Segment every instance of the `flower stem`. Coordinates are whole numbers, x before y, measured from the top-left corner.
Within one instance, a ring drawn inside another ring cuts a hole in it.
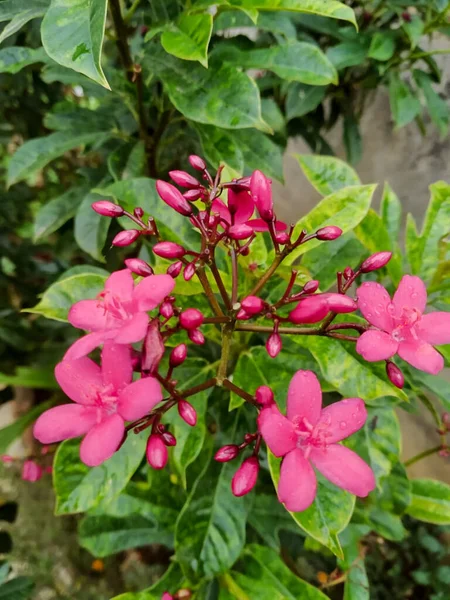
[[[228,379],[224,379],[223,383],[223,387],[224,387],[233,392],[242,398],[246,401],[256,406],[259,406],[253,396],[238,386],[237,386]]]
[[[403,463],[405,467],[406,467],[410,466],[423,459],[442,450],[442,445],[439,445],[424,451],[414,456]]]
[[[234,324],[233,322],[229,324],[225,324],[222,328],[222,350],[221,357],[217,373],[217,385],[223,385],[227,374],[228,363],[232,337],[233,332],[234,328]]]
[[[203,383],[188,389],[180,392],[184,399],[185,398],[186,398],[194,395],[200,392],[208,389],[215,386],[217,382],[216,378],[211,378]]]
[[[210,304],[212,309],[217,317],[221,317],[225,316],[218,302],[210,285],[206,275],[204,271],[204,266],[202,265],[195,271],[198,277]]]
[[[219,271],[213,258],[210,264],[210,268],[218,287],[223,300],[228,311],[232,308],[232,305],[226,289],[223,282]]]
[[[231,246],[230,251],[232,271],[232,287],[231,302],[232,308],[237,301],[238,297],[238,261],[237,254],[234,248]]]
[[[286,247],[280,254],[278,254],[275,258],[272,264],[264,274],[254,288],[247,294],[253,296],[258,294],[258,293],[264,286],[279,266],[289,253],[291,251]]]

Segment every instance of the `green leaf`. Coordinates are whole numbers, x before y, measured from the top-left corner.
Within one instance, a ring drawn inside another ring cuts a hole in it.
[[[387,61],[391,59],[394,54],[395,50],[395,41],[392,35],[388,33],[382,32],[376,32],[373,36],[371,40],[370,49],[369,47],[368,57],[372,58],[379,61]]]
[[[405,244],[406,254],[409,264],[410,270],[414,273],[418,273],[420,268],[421,256],[418,250],[418,248],[420,241],[416,222],[412,214],[408,213],[406,218],[405,237]]]
[[[204,67],[208,67],[208,47],[211,36],[213,24],[213,18],[211,14],[204,13],[202,14],[182,14],[177,21],[176,26],[163,32],[161,40],[162,45],[167,52],[181,59],[188,60],[199,61]]]
[[[39,62],[45,62],[47,56],[43,48],[34,49],[25,47],[14,47],[13,46],[0,49],[0,73],[9,73],[14,74],[18,72],[23,68],[31,64]]]
[[[326,196],[341,189],[349,186],[360,185],[360,180],[355,170],[342,160],[331,156],[309,155],[295,155],[298,160],[303,171],[308,180],[311,184],[321,195]]]
[[[410,15],[410,21],[403,21],[403,28],[407,35],[410,41],[411,49],[414,49],[417,45],[424,32],[425,24],[418,15]]]
[[[316,498],[311,506],[304,511],[296,513],[289,513],[301,528],[310,536],[328,548],[338,557],[343,558],[341,545],[337,534],[347,526],[351,518],[355,503],[355,497],[343,490],[335,486],[318,474],[318,485]],[[276,489],[279,481],[281,461],[268,450],[268,459],[270,472]]]
[[[249,173],[256,169],[262,170],[268,177],[272,177],[282,182],[284,181],[283,172],[283,153],[282,148],[276,144],[266,135],[260,131],[244,129],[231,132],[231,136],[242,153],[244,161],[244,173]]]
[[[280,530],[286,530],[294,533],[299,534],[298,528],[289,514],[274,494],[264,494],[258,493],[255,498],[248,516],[248,521],[251,526],[262,538],[266,546],[270,547],[276,550],[280,550],[280,543],[279,534]]]
[[[450,524],[450,486],[446,483],[429,479],[412,479],[412,500],[406,512],[415,519],[439,525],[446,525]]]
[[[295,39],[297,36],[295,25],[290,17],[289,13],[277,12],[261,12],[258,17],[257,25],[259,30],[260,29],[283,35],[287,39]]]
[[[307,339],[303,336],[295,336],[294,341],[299,345],[308,349],[319,364],[323,377],[344,397],[360,397],[367,403],[376,406],[380,404],[380,400],[386,397],[393,397],[402,401],[408,401],[405,393],[389,383],[386,379],[382,379],[374,372],[369,364],[365,362],[360,362],[351,354],[347,351],[343,343],[335,339],[327,339],[309,335]],[[352,376],[348,377],[349,372]]]
[[[364,562],[364,555],[360,548],[360,542],[362,537],[371,531],[368,526],[350,524],[342,533],[340,536],[344,551],[344,558],[342,565],[346,572],[346,577],[344,585],[344,591],[343,600],[370,600],[369,583]]]
[[[332,225],[340,227],[344,233],[348,232],[358,225],[368,212],[372,197],[376,186],[372,185],[357,185],[341,189],[327,196],[323,199],[304,217],[297,222],[293,235],[295,239],[300,233],[304,229],[312,233],[325,226]],[[287,259],[287,264],[292,264],[299,256],[321,244],[319,240],[312,240],[294,250]]]
[[[107,0],[51,0],[51,4],[44,17],[41,28],[42,41],[47,54],[61,65],[65,66],[85,75],[109,90],[109,85],[104,75],[101,64],[101,56],[106,17]]]
[[[80,440],[67,440],[60,445],[55,456],[54,465],[54,485],[56,496],[56,506],[55,513],[58,515],[84,512],[97,506],[101,503],[105,505],[119,495],[137,469],[143,458],[147,439],[145,435],[130,435],[120,449],[106,462],[94,468],[90,468],[81,462],[79,455]]]
[[[9,425],[0,429],[0,454],[4,454],[12,443],[23,434],[26,429],[46,410],[52,406],[53,402],[48,400],[47,402],[37,405],[24,415]],[[50,387],[44,389],[54,389],[55,387],[54,377]],[[3,383],[3,374],[0,377],[0,382]],[[19,384],[25,386],[25,382]],[[16,371],[20,373],[20,368]]]
[[[54,133],[42,138],[36,138],[25,142],[14,154],[9,162],[7,182],[8,187],[20,181],[25,179],[44,167],[51,161],[68,151],[80,146],[97,142],[104,139],[107,134],[104,132],[88,132],[77,135],[70,131]]]
[[[0,3],[0,22],[6,21],[10,21],[4,28],[0,35],[0,43],[18,31],[28,22],[33,19],[38,18],[44,15],[50,0],[6,0]]]
[[[100,199],[99,195],[92,192],[85,195],[76,212],[74,224],[74,229],[75,239],[80,248],[97,260],[101,262],[106,262],[102,253],[106,240],[109,228],[112,220],[98,214],[92,209],[92,203]]]
[[[346,153],[347,160],[353,165],[355,165],[361,160],[362,154],[362,139],[358,120],[357,120],[353,114],[348,114],[344,116],[344,120],[343,127],[344,125],[343,137]]]
[[[34,582],[29,577],[19,576],[0,585],[0,600],[27,600],[30,598],[35,586]]]
[[[212,461],[206,471],[197,480],[177,522],[175,540],[176,559],[181,565],[183,570],[189,578],[210,578],[229,569],[239,557],[245,542],[245,529],[250,497],[236,498],[231,491],[231,480],[236,470],[236,464],[227,463],[223,464]]]
[[[262,98],[261,101],[263,120],[267,122],[274,132],[284,134],[286,133],[285,124],[285,118],[278,105],[276,101],[272,98]]]
[[[94,273],[84,273],[75,275],[56,282],[49,287],[44,293],[40,301],[35,307],[28,309],[23,309],[24,312],[39,314],[51,319],[67,322],[68,312],[73,304],[81,300],[95,298],[103,289],[106,280],[106,276]]]
[[[367,46],[357,41],[351,41],[349,42],[344,42],[331,47],[327,51],[326,55],[330,61],[338,71],[342,69],[362,64],[365,60],[368,50]]]
[[[413,73],[414,79],[424,95],[427,108],[432,121],[438,129],[441,136],[443,137],[447,134],[449,127],[450,115],[450,111],[446,101],[433,89],[431,77],[426,73],[420,70],[414,70]]]
[[[261,115],[261,106],[258,87],[253,79],[243,72],[228,64],[212,69],[205,69],[202,65],[192,64],[168,55],[153,43],[148,45],[149,49],[144,61],[148,70],[162,80],[165,90],[174,106],[187,118],[197,122],[229,129],[257,128],[269,132],[268,126],[263,121]]]
[[[185,580],[179,564],[175,562],[171,562],[169,567],[162,577],[153,585],[145,590],[138,592],[129,592],[113,598],[110,600],[161,600],[162,594],[167,591],[173,594],[184,587]]]
[[[385,227],[387,231],[393,247],[396,247],[399,242],[402,212],[402,206],[398,197],[387,182],[386,182],[384,186],[380,209],[380,213]]]
[[[421,112],[422,108],[418,99],[414,94],[407,82],[401,80],[398,74],[391,72],[389,82],[389,96],[392,115],[396,125],[399,128],[404,126],[411,122]]]
[[[310,86],[303,84],[293,82],[288,86],[285,107],[287,120],[289,120],[303,116],[314,110],[320,105],[326,94],[326,88],[323,86]]]
[[[0,384],[7,386],[22,386],[37,389],[43,389],[48,390],[59,389],[59,387],[55,380],[53,373],[53,369],[49,366],[30,367],[28,366],[17,366],[14,375],[8,375],[4,373],[0,373]]]
[[[63,194],[51,200],[40,208],[35,218],[33,239],[35,243],[47,237],[52,233],[56,231],[70,219],[73,218],[79,207],[81,202],[87,191],[87,187],[71,187]]]
[[[225,130],[214,126],[208,125],[194,124],[195,129],[199,135],[204,157],[216,170],[219,164],[224,164],[241,174],[243,173],[244,165],[244,161],[242,152],[238,144],[234,139],[229,130]]]

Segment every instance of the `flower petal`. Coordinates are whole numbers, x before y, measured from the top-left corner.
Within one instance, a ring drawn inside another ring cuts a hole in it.
[[[211,212],[219,215],[227,224],[231,225],[232,221],[230,212],[228,208],[223,201],[219,199],[215,199],[212,203],[211,208]]]
[[[287,416],[289,420],[306,418],[310,424],[315,425],[319,419],[321,411],[322,399],[322,394],[319,381],[314,373],[310,371],[299,370],[294,375],[289,385],[287,400]]]
[[[397,351],[399,343],[392,339],[391,335],[382,331],[372,330],[368,330],[359,337],[356,344],[356,351],[366,360],[370,362],[374,362],[387,359],[393,356]]]
[[[269,230],[267,223],[261,219],[251,219],[245,223],[252,228],[256,232],[265,232]],[[275,225],[275,231],[280,232],[287,230],[287,224],[281,221],[276,220]]]
[[[109,341],[104,344],[101,356],[101,367],[103,382],[104,385],[112,385],[115,391],[119,391],[132,382],[133,370],[131,355],[131,348],[124,344],[116,344]]]
[[[104,342],[105,336],[106,335],[104,331],[100,331],[87,334],[79,339],[71,345],[64,356],[64,360],[73,360],[78,359],[84,357]]]
[[[311,465],[304,455],[302,450],[296,449],[286,455],[281,465],[280,478],[278,488],[278,498],[290,512],[299,512],[308,508],[313,502],[316,495],[317,487],[317,482],[315,473]]]
[[[398,350],[398,355],[404,360],[416,368],[425,372],[433,374],[439,373],[444,368],[444,360],[442,356],[431,344],[418,340],[400,342]]]
[[[320,417],[319,424],[323,422],[326,426],[326,443],[334,443],[346,438],[361,428],[364,424],[367,418],[367,413],[363,399],[358,398],[351,398],[339,401],[332,404],[323,409]]]
[[[365,282],[357,289],[357,293],[358,308],[369,323],[384,331],[391,332],[394,327],[392,316],[388,311],[391,300],[389,295],[385,288],[376,282]]]
[[[116,344],[128,344],[140,341],[144,338],[147,332],[149,319],[146,312],[139,312],[134,314],[132,318],[124,322],[123,326],[115,330],[116,332],[113,339]]]
[[[119,447],[123,439],[125,428],[123,419],[117,414],[113,414],[100,423],[96,425],[87,433],[82,442],[80,448],[80,457],[83,463],[92,467],[100,465],[111,457]]]
[[[434,312],[423,315],[421,319],[415,328],[418,335],[421,340],[434,345],[446,344],[450,344],[450,312]]]
[[[283,456],[296,448],[297,437],[292,422],[279,412],[278,406],[273,405],[262,410],[259,415],[257,420],[259,429],[266,443],[273,454],[278,457]]]
[[[120,392],[118,402],[118,412],[126,420],[133,420],[141,418],[151,410],[154,406],[160,402],[163,398],[160,385],[156,379],[152,377],[146,377],[132,383],[126,387]]]
[[[161,303],[165,297],[171,293],[175,285],[175,281],[170,275],[164,274],[152,275],[144,278],[136,287],[133,294],[133,300],[137,303],[138,311],[148,311],[153,309]]]
[[[105,291],[109,291],[123,302],[130,301],[133,293],[134,286],[134,282],[131,271],[128,268],[113,272],[105,282]]]
[[[425,285],[418,276],[404,275],[401,280],[397,289],[393,297],[393,303],[396,309],[396,312],[402,312],[403,307],[414,308],[424,313],[427,301],[427,293]]]
[[[86,405],[91,405],[94,403],[98,393],[102,389],[103,384],[100,367],[89,358],[85,357],[74,360],[64,360],[55,366],[55,377],[58,383],[66,395],[71,399],[79,404]]]
[[[34,426],[33,431],[34,437],[44,444],[50,444],[77,437],[85,434],[96,424],[97,416],[97,409],[93,407],[87,407],[76,404],[66,404],[54,407],[44,412],[37,420]]]
[[[228,207],[235,205],[236,209],[234,216],[234,224],[240,224],[244,223],[251,218],[254,212],[255,206],[254,202],[249,192],[245,191],[240,192],[236,193],[229,189],[228,192]],[[233,199],[230,205],[230,195]]]
[[[356,453],[344,446],[337,444],[332,444],[325,449],[321,449],[315,448],[311,451],[310,458],[315,467],[330,481],[337,486],[359,497],[366,497],[369,493],[375,489],[376,483],[374,473],[367,463],[360,458]]]
[[[83,300],[74,304],[69,311],[68,316],[68,320],[74,327],[89,331],[100,331],[106,327],[106,319],[107,315],[103,303],[97,300]]]

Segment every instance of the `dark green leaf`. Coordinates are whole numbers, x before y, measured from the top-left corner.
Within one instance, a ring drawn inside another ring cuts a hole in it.
[[[440,525],[446,525],[450,524],[450,486],[446,483],[429,479],[412,479],[412,500],[406,512],[411,516],[419,520]]]
[[[101,262],[106,262],[102,253],[104,247],[111,222],[110,218],[99,215],[92,208],[92,203],[102,198],[96,194],[91,192],[86,195],[78,206],[75,217],[74,228],[75,239],[80,248],[89,254],[95,259]]]
[[[248,521],[251,526],[261,537],[266,545],[276,550],[280,550],[280,545],[279,534],[280,530],[287,530],[299,534],[298,528],[289,514],[278,500],[275,495],[263,494],[260,493],[256,495],[248,516]]]
[[[310,86],[303,84],[293,82],[288,87],[286,99],[286,116],[288,120],[303,116],[314,110],[320,105],[326,94],[326,88],[323,86]]]
[[[73,187],[68,189],[65,193],[51,200],[46,204],[40,208],[35,218],[34,229],[34,243],[41,240],[57,230],[65,223],[75,215],[81,204],[83,199],[87,192],[87,187]]]
[[[346,152],[347,159],[352,165],[356,165],[360,160],[362,156],[362,140],[358,120],[352,115],[346,115],[344,118],[344,131],[343,136]]]
[[[49,4],[50,0],[6,0],[0,3],[0,22],[6,21],[10,21],[4,28],[0,35],[0,43],[18,31],[27,23],[31,20],[43,16]]]
[[[349,186],[360,185],[360,180],[355,170],[340,159],[330,156],[306,155],[296,155],[302,169],[308,180],[321,195],[326,196],[341,189]]]
[[[421,19],[418,15],[410,15],[410,21],[403,21],[403,27],[410,41],[411,49],[415,48],[417,45],[424,32],[425,23]]]
[[[394,54],[395,50],[395,42],[393,36],[388,33],[382,32],[381,31],[375,33],[372,38],[368,54],[368,57],[372,58],[379,61],[387,61],[391,59]]]
[[[418,99],[414,94],[409,84],[401,80],[397,73],[390,73],[389,90],[390,105],[393,118],[397,127],[403,127],[412,121],[422,110],[421,105]]]
[[[0,600],[27,600],[30,598],[34,588],[34,582],[29,577],[19,576],[0,585]]]
[[[343,600],[370,600],[369,583],[364,562],[364,554],[360,544],[361,538],[369,532],[369,527],[362,525],[355,525],[351,524],[341,533],[340,538],[343,546],[344,554],[344,559],[342,562],[346,572],[346,579],[345,579]]]
[[[140,592],[129,592],[113,598],[110,600],[161,600],[162,594],[167,591],[175,593],[184,586],[185,581],[180,567],[178,563],[172,562],[167,570],[161,578],[153,585],[149,588]]]
[[[414,70],[413,73],[415,81],[424,94],[426,105],[432,121],[438,129],[442,137],[446,135],[449,127],[450,113],[447,102],[433,89],[431,77],[426,73],[420,70]]]
[[[18,72],[23,68],[31,64],[39,62],[43,62],[46,60],[47,56],[43,48],[34,49],[23,47],[7,47],[0,50],[0,73],[9,73],[14,74]]]
[[[358,42],[345,42],[329,48],[326,55],[330,61],[338,71],[345,68],[359,65],[364,62],[367,54],[367,47]]]
[[[382,199],[381,200],[380,213],[385,227],[387,231],[393,247],[394,247],[399,243],[399,239],[402,211],[402,206],[398,197],[387,182],[386,182],[384,186]]]
[[[38,367],[18,366],[15,371],[14,375],[8,375],[0,372],[0,384],[5,385],[30,387],[28,388],[50,390],[59,388],[55,380],[52,369],[48,367]]]
[[[205,14],[182,14],[177,21],[175,25],[163,32],[161,40],[162,45],[167,52],[181,59],[199,61],[204,67],[208,67],[208,47],[212,31],[213,23],[213,18],[211,14],[203,13]]]
[[[242,152],[238,145],[228,130],[221,129],[217,127],[206,125],[195,124],[195,128],[199,135],[203,151],[204,156],[211,165],[216,169],[219,164],[224,164],[240,174],[243,174],[244,165],[244,161]]]
[[[21,436],[24,432],[37,418],[41,414],[53,404],[52,400],[47,402],[37,405],[27,413],[9,425],[0,429],[0,454],[4,454],[8,448],[17,438]],[[55,388],[55,382],[53,377],[52,386],[44,389],[51,389]],[[27,385],[26,381],[19,383],[19,385]],[[0,382],[3,383],[3,374],[0,377]],[[19,368],[17,372],[21,372]]]
[[[263,118],[273,130],[277,133],[285,133],[285,120],[284,116],[275,100],[271,98],[264,98],[261,100],[262,114]]]
[[[284,181],[283,174],[283,155],[282,148],[276,144],[266,135],[260,131],[244,129],[231,132],[231,136],[242,153],[244,161],[244,173],[249,173],[256,169],[262,170],[268,177],[272,177],[282,182]]]

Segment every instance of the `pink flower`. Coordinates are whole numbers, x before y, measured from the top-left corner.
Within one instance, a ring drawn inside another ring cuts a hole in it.
[[[34,427],[34,436],[44,445],[84,435],[80,450],[80,459],[89,466],[97,466],[110,458],[119,447],[123,439],[125,431],[124,420],[137,420],[144,416],[163,398],[159,383],[151,376],[132,382],[133,369],[131,348],[124,345],[107,342],[103,346],[101,368],[89,358],[85,357],[73,360],[64,360],[55,367],[55,376],[64,393],[76,404],[66,404],[52,408],[42,414],[37,420]]]
[[[357,431],[364,425],[367,415],[364,403],[360,398],[345,399],[322,409],[322,396],[319,381],[313,372],[299,370],[290,382],[287,401],[287,417],[283,416],[275,404],[263,409],[258,416],[259,429],[266,443],[274,455],[278,457],[285,456],[282,463],[278,491],[279,499],[291,513],[306,510],[314,500],[317,488],[316,476],[312,465],[334,484],[357,496],[364,497],[375,488],[375,479],[372,470],[359,456],[349,449],[336,443]]]
[[[32,460],[26,460],[23,465],[21,476],[22,480],[26,481],[35,482],[41,478],[43,474],[43,470],[41,466]]]
[[[320,321],[327,316],[330,312],[343,313],[343,314],[355,311],[357,308],[357,303],[353,300],[343,294],[333,293],[322,293],[312,295],[302,298],[289,315],[289,320],[294,323],[315,323]]]
[[[424,315],[427,299],[427,293],[423,281],[417,276],[404,275],[392,300],[384,287],[374,282],[365,282],[357,289],[358,306],[363,315],[374,328],[362,334],[356,345],[357,352],[370,362],[388,359],[397,353],[401,358],[415,367],[428,373],[436,374],[444,368],[444,360],[440,353],[434,349],[433,345],[450,343],[450,312],[434,312]]]
[[[64,358],[72,360],[85,356],[107,340],[111,340],[118,344],[128,344],[140,341],[145,337],[148,325],[148,317],[147,312],[157,307],[168,294],[173,290],[175,283],[171,275],[149,275],[135,286],[131,272],[128,268],[112,273],[105,283],[105,288],[95,300],[83,300],[73,305],[69,311],[68,320],[74,327],[93,332],[78,340],[70,347]]]

